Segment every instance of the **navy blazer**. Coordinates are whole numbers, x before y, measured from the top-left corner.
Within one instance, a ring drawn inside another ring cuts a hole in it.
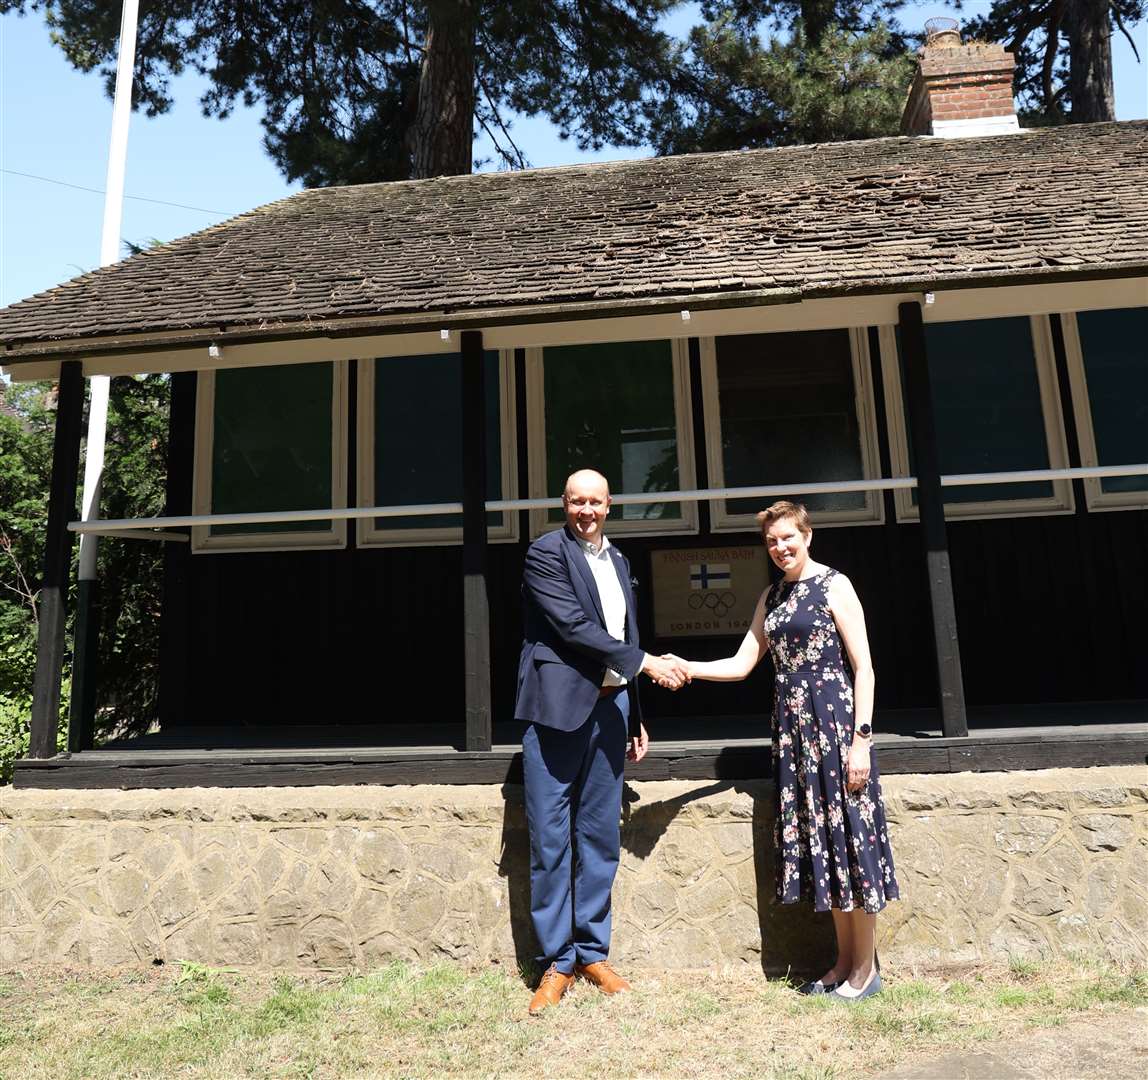
[[[607,667],[618,672],[628,680],[631,734],[636,734],[641,717],[636,681],[646,654],[638,645],[636,605],[628,561],[614,545],[607,548],[622,587],[627,609],[625,641],[616,640],[607,632],[598,588],[580,543],[566,527],[543,535],[530,546],[525,561],[522,586],[524,639],[519,663],[515,718],[570,732],[581,726],[595,707]]]

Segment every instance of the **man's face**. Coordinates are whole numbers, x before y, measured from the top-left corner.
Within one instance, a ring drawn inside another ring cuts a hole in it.
[[[601,543],[601,529],[608,512],[610,501],[608,486],[602,478],[592,473],[576,473],[568,480],[563,499],[567,523],[572,532],[581,539],[595,545]]]

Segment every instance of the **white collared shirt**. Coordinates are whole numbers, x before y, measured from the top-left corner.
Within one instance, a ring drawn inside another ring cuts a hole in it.
[[[610,636],[621,641],[625,641],[625,629],[627,614],[626,599],[609,548],[610,542],[603,533],[601,544],[596,547],[581,538],[576,538],[583,551],[595,580],[602,606],[606,629]],[[607,669],[602,683],[605,687],[626,685],[627,681],[620,673],[612,669]]]

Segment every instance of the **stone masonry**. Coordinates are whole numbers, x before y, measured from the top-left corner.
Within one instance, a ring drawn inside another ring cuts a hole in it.
[[[520,788],[430,786],[129,791],[0,791],[0,969],[32,964],[123,965],[185,959],[222,967],[368,969],[394,958],[512,964],[531,958],[527,843]],[[902,900],[890,905],[877,923],[885,963],[937,962],[1089,952],[1148,962],[1148,779],[1142,766],[891,778],[884,781]],[[810,970],[829,954],[828,917],[773,901],[772,788],[767,782],[688,782],[628,784],[622,862],[615,891],[614,958],[626,966],[698,968],[729,963],[759,964],[771,972]]]

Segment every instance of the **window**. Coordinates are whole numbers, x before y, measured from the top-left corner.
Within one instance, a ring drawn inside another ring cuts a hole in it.
[[[328,362],[200,371],[197,384],[197,434],[193,505],[195,514],[282,511],[339,508],[345,507],[344,446],[346,403],[344,364]],[[192,531],[193,550],[274,550],[303,547],[337,547],[345,545],[346,521],[324,520],[247,525],[195,526]]]
[[[461,356],[455,353],[360,360],[358,367],[358,504],[362,506],[392,506],[461,502],[463,479]],[[489,499],[516,497],[513,400],[513,352],[486,351],[484,364],[487,435],[487,493]],[[409,544],[458,544],[462,538],[461,514],[432,516],[359,519],[357,540],[362,546]],[[512,512],[490,512],[487,517],[490,539],[511,539],[516,536],[517,515]]]
[[[943,475],[1068,467],[1047,317],[1033,316],[925,324],[925,335],[940,468]],[[947,516],[972,517],[1070,512],[1073,505],[1069,480],[970,485],[943,489]],[[894,474],[913,475],[912,433],[905,406],[903,370],[896,327],[883,327],[882,357]],[[895,492],[898,518],[916,518],[916,489]]]
[[[561,495],[566,477],[578,468],[595,468],[608,477],[613,495],[677,490],[694,486],[687,352],[683,341],[652,341],[551,347],[527,351],[530,416],[530,488],[533,499]],[[636,532],[667,534],[697,531],[696,505],[693,501],[618,505],[612,509],[608,527],[611,533]],[[562,511],[532,511],[532,531],[537,534],[563,521]]]
[[[1148,307],[1081,312],[1062,316],[1068,365],[1083,466],[1138,464],[1148,462]],[[1090,509],[1148,508],[1148,475],[1085,479],[1086,498]]]
[[[866,329],[857,328],[726,336],[701,340],[709,476],[714,487],[743,487],[794,483],[793,498],[805,503],[820,525],[878,522],[884,517],[880,492],[803,493],[799,483],[868,479],[880,475]],[[714,500],[714,531],[756,529],[754,515],[773,498]]]

